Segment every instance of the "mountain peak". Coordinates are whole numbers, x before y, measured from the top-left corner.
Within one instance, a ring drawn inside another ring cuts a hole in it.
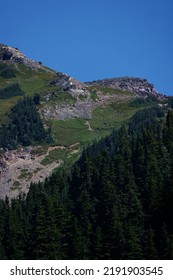
[[[30,68],[43,69],[43,67],[40,62],[38,62],[34,60],[28,58],[17,48],[8,46],[4,44],[0,44],[0,61],[8,61],[12,63],[19,63],[24,64]]]

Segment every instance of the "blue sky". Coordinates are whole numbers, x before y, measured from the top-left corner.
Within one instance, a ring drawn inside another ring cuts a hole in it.
[[[54,69],[68,74],[82,81],[90,81],[99,79],[126,76],[145,78],[156,86],[157,90],[168,95],[173,95],[173,0],[64,0],[32,0],[28,1],[22,0],[7,0],[1,1],[0,10],[1,8],[0,24],[1,28],[0,37],[0,42],[12,46],[17,47],[30,58],[41,61],[46,65]]]

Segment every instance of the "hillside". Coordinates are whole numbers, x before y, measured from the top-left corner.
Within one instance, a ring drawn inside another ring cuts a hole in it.
[[[7,200],[0,200],[0,259],[63,260],[87,260],[91,259],[96,260],[173,260],[173,223],[171,214],[173,209],[173,136],[173,111],[155,106],[136,113],[130,122],[114,132],[109,136],[85,149],[79,161],[71,168],[59,170],[43,183],[32,184],[26,197],[21,195],[17,199]],[[151,273],[155,274],[154,268]]]
[[[137,111],[155,104],[162,106],[167,103],[167,98],[157,92],[153,85],[144,79],[123,77],[83,83],[66,74],[52,70],[41,63],[28,58],[19,49],[0,44],[0,115],[1,135],[5,135],[6,127],[10,131],[9,127],[14,127],[14,121],[12,118],[12,110],[21,99],[28,98],[33,99],[38,97],[39,101],[35,102],[35,106],[46,131],[50,128],[52,137],[52,142],[41,141],[35,138],[30,139],[30,134],[27,134],[31,143],[29,145],[19,141],[19,136],[21,133],[15,132],[11,137],[15,136],[16,146],[9,147],[4,144],[1,146],[0,157],[0,196],[4,198],[6,194],[10,197],[18,195],[20,191],[28,192],[30,182],[35,182],[42,181],[53,172],[56,168],[70,165],[78,159],[84,148],[93,142],[111,134],[112,130],[116,129],[129,120]],[[27,117],[25,127],[30,127],[30,122]],[[28,133],[32,130],[27,129]],[[21,132],[25,135],[26,131]]]

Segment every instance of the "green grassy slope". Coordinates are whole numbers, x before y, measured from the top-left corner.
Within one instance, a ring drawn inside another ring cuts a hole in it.
[[[47,159],[42,163],[47,164],[53,161],[55,157],[59,158],[66,162],[75,161],[79,154],[81,153],[82,149],[91,143],[95,140],[98,140],[112,133],[112,130],[119,127],[130,118],[140,109],[147,106],[146,104],[131,106],[130,102],[136,98],[133,94],[128,92],[100,86],[91,86],[87,89],[90,91],[90,97],[93,102],[98,102],[99,94],[106,96],[119,96],[120,100],[114,98],[110,101],[95,108],[92,113],[92,118],[90,119],[75,118],[63,120],[51,119],[47,120],[45,124],[51,127],[53,133],[54,145],[62,145],[67,148],[74,144],[78,143],[79,147],[77,152],[72,157],[71,150],[62,150],[61,153],[54,152],[45,158]],[[29,68],[23,64],[18,63],[14,64],[10,64],[7,62],[0,62],[0,68],[3,71],[7,69],[10,73],[10,76],[0,72],[0,92],[14,85],[18,85],[24,95],[33,96],[37,93],[40,93],[42,103],[38,107],[38,109],[42,109],[45,105],[49,105],[53,110],[56,106],[67,105],[74,106],[77,99],[70,93],[62,91],[61,86],[56,86],[52,88],[49,84],[51,81],[57,78],[57,72],[49,71],[46,67],[45,70]],[[18,95],[3,99],[0,96],[0,125],[9,123],[9,115],[10,110],[16,103],[20,99],[24,97],[20,94]],[[56,94],[47,100],[45,98],[46,94],[51,94],[52,91]],[[78,100],[85,100],[86,96],[78,96]]]
[[[30,96],[34,96],[34,94],[39,92],[40,93],[48,89],[49,88],[48,83],[53,79],[54,75],[53,73],[44,71],[43,70],[33,69],[29,68],[22,64],[17,64],[13,65],[9,64],[9,69],[13,69],[14,73],[15,73],[15,77],[11,78],[5,78],[1,76],[0,77],[0,90],[6,89],[6,88],[15,84],[18,84],[21,89],[24,93],[26,95]],[[16,103],[21,97],[22,96],[15,96],[10,98],[4,99],[0,99],[0,124],[8,123],[8,114],[10,110]],[[0,62],[0,67],[5,64],[4,62]]]

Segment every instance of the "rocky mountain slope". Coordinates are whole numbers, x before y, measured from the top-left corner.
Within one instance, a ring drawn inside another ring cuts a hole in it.
[[[43,66],[38,62],[28,58],[17,48],[12,47],[2,44],[0,44],[0,60],[6,62],[16,63],[20,63],[32,68],[39,69],[43,69]]]
[[[0,154],[0,197],[7,195],[11,197],[18,195],[22,191],[27,192],[31,181],[36,182],[43,180],[52,173],[54,169],[67,164],[72,164],[79,156],[84,148],[90,143],[103,137],[110,134],[112,130],[120,126],[136,113],[135,112],[144,107],[152,105],[151,97],[154,98],[154,103],[162,104],[167,102],[166,97],[158,93],[153,85],[144,79],[124,77],[122,78],[115,78],[83,83],[68,75],[48,68],[38,62],[28,58],[19,49],[0,44],[0,125],[7,125],[9,121],[10,111],[16,103],[25,96],[33,98],[35,94],[40,95],[40,101],[37,107],[45,127],[50,127],[52,131],[53,143],[40,145],[38,142],[35,146],[25,147],[20,147],[16,150],[5,150],[1,147]],[[144,100],[139,106],[133,105],[134,100]],[[14,92],[14,88],[18,88],[18,92]]]
[[[99,80],[85,83],[88,85],[95,86],[111,87],[110,88],[123,90],[135,93],[140,96],[142,97],[153,96],[160,98],[163,98],[163,95],[159,94],[157,90],[155,89],[154,85],[150,83],[145,79],[130,77],[122,77],[118,78],[114,78]]]

